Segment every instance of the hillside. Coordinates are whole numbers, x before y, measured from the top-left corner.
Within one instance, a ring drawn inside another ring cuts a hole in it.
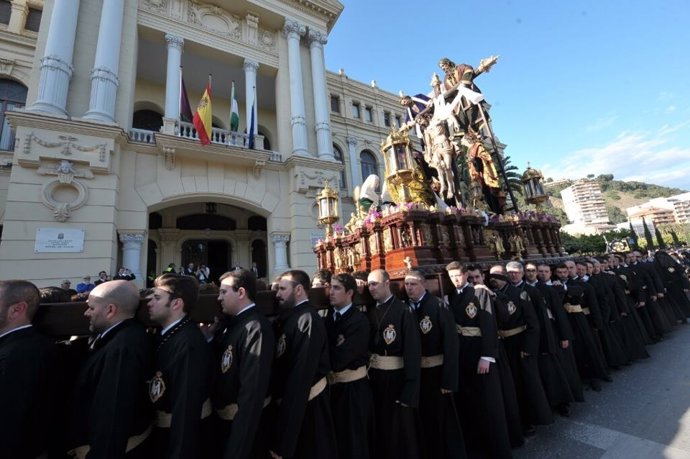
[[[592,176],[587,177],[599,183],[604,196],[611,223],[621,223],[627,221],[626,208],[641,204],[651,199],[661,197],[667,197],[686,192],[686,190],[666,187],[634,181],[627,181],[614,180],[613,174],[603,174],[596,177]],[[561,180],[555,182],[547,177],[544,184],[545,191],[551,197],[550,201],[559,216],[563,216],[562,221],[564,224],[564,206],[559,192],[573,184],[574,180]]]

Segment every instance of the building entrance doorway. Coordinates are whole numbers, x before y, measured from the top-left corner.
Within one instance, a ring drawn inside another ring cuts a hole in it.
[[[210,280],[218,285],[218,280],[221,275],[230,269],[230,262],[232,259],[231,246],[228,241],[222,240],[191,239],[183,242],[181,257],[182,267],[186,267],[192,262],[197,269],[202,263],[210,269]]]

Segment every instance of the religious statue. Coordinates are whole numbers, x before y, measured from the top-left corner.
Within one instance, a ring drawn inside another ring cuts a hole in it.
[[[502,214],[503,210],[498,199],[498,195],[501,190],[501,186],[497,169],[492,156],[480,140],[471,129],[468,134],[462,139],[462,143],[468,150],[466,157],[466,161],[468,172],[470,179],[470,198],[473,207],[484,210],[484,202],[488,209],[497,214]]]
[[[505,253],[505,249],[503,244],[502,237],[498,234],[492,230],[489,235],[488,240],[487,238],[489,248],[493,252],[497,259],[501,259]]]
[[[510,236],[509,241],[511,251],[517,255],[521,256],[525,250],[525,245],[522,237],[518,234],[513,234],[515,235]]]

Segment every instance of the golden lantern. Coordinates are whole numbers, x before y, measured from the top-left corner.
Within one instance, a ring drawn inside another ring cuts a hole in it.
[[[537,209],[540,209],[542,203],[549,199],[548,195],[544,192],[542,180],[543,180],[543,176],[541,172],[528,166],[521,179],[525,195],[525,202],[536,205]]]
[[[411,142],[406,131],[402,130],[400,132],[392,131],[382,143],[381,148],[385,164],[385,178],[388,189],[394,202],[399,205],[406,203],[433,204],[434,200],[429,187],[425,180],[422,172],[413,157]]]
[[[338,206],[339,196],[338,192],[329,186],[329,180],[324,180],[324,187],[316,198],[318,206],[318,223],[325,225],[326,231],[326,237],[329,238],[332,236],[332,229],[331,225],[335,223],[339,220],[339,215]]]

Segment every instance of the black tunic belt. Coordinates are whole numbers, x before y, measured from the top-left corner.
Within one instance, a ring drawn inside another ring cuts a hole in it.
[[[332,372],[327,375],[328,383],[332,385],[340,383],[347,383],[356,381],[367,377],[367,368],[363,365],[354,370],[350,369],[346,369],[339,372]]]
[[[583,312],[583,308],[579,305],[572,305],[568,303],[565,303],[564,306],[565,310],[569,313],[581,313]]]
[[[456,325],[456,330],[458,334],[469,337],[480,337],[482,336],[480,327],[465,327],[458,325]]]
[[[506,338],[514,336],[519,334],[523,332],[527,329],[527,325],[523,325],[510,329],[500,329],[498,330],[498,334],[500,338]]]
[[[157,410],[155,414],[154,421],[154,426],[161,428],[170,428],[172,420],[172,413],[164,412],[166,411]],[[206,399],[202,406],[202,410],[200,419],[204,419],[208,417],[212,412],[212,408],[210,400]]]

